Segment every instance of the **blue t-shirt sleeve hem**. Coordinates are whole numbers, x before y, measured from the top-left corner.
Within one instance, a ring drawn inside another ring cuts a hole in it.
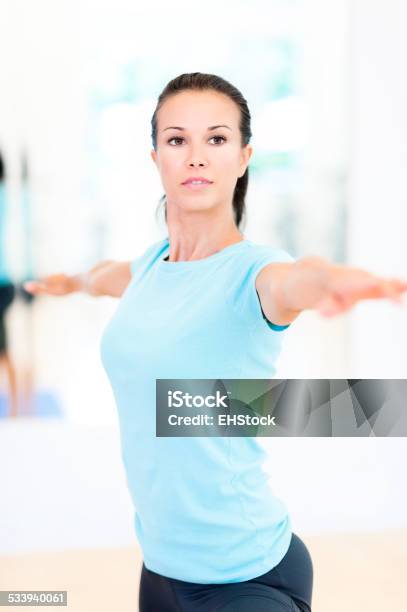
[[[270,328],[275,331],[282,331],[286,329],[291,325],[289,324],[283,325],[279,325],[275,324],[270,321],[265,317],[264,316],[265,321]]]

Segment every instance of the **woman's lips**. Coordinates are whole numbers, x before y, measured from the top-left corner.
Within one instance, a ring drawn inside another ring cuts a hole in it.
[[[209,180],[204,177],[196,176],[194,177],[189,177],[186,181],[182,183],[182,185],[194,191],[203,189],[203,188],[207,187],[213,183]]]
[[[208,187],[211,186],[212,183],[208,182],[204,182],[199,184],[195,184],[190,182],[186,183],[183,183],[182,185],[187,188],[193,190],[200,190]]]

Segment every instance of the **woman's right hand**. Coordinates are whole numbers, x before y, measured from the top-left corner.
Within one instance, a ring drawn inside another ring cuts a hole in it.
[[[77,291],[86,293],[94,297],[101,296],[121,297],[128,285],[132,276],[131,261],[125,261],[103,260],[88,271],[76,275],[70,276],[63,274],[55,274],[23,283],[23,287],[29,292],[36,295],[41,294],[46,294],[60,296],[69,294]]]
[[[35,295],[46,294],[60,296],[69,294],[79,290],[78,281],[73,277],[62,273],[60,274],[55,274],[44,277],[37,280],[27,281],[23,283],[23,286],[26,291]]]

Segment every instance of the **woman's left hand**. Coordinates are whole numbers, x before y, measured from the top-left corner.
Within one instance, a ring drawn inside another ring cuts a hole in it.
[[[325,293],[324,297],[315,303],[314,308],[322,315],[326,317],[331,317],[346,311],[353,307],[358,301],[366,299],[388,298],[400,304],[403,304],[402,294],[407,291],[407,281],[395,278],[385,278],[377,276],[367,271],[362,269],[339,265],[331,265],[326,278]]]

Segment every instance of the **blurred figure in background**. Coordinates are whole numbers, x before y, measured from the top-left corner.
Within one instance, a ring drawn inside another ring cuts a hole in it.
[[[17,416],[18,410],[18,400],[16,372],[8,351],[7,334],[5,318],[6,312],[13,300],[15,295],[15,289],[13,284],[7,271],[5,259],[5,236],[6,214],[5,164],[0,151],[0,373],[5,370],[9,389],[9,412],[10,416]]]
[[[21,158],[21,172],[20,195],[21,215],[23,235],[23,249],[22,256],[23,266],[22,275],[23,281],[16,286],[16,295],[22,302],[24,306],[24,311],[22,314],[24,318],[24,334],[25,358],[19,366],[19,372],[21,368],[20,399],[20,413],[26,415],[34,413],[34,338],[33,303],[36,297],[24,289],[23,282],[35,276],[34,267],[32,221],[28,160],[24,151]]]

